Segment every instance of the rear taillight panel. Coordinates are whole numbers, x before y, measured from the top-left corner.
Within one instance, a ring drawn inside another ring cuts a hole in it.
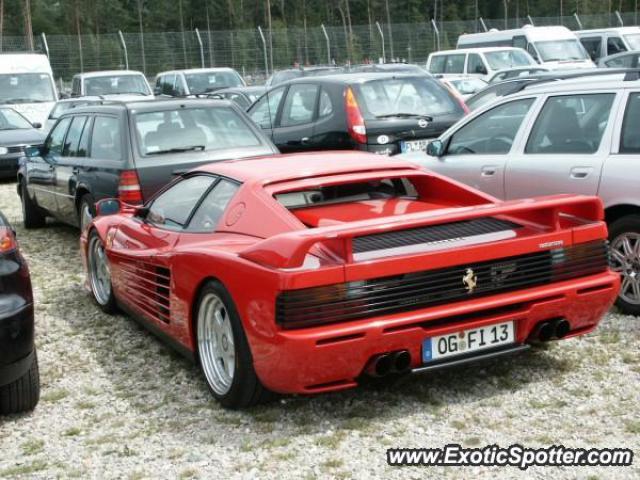
[[[365,122],[356,99],[353,91],[351,87],[347,87],[345,94],[345,109],[347,121],[348,132],[352,139],[361,144],[367,144],[367,136]]]
[[[0,255],[6,254],[15,251],[17,248],[17,243],[14,235],[11,229],[6,227],[0,227]]]
[[[143,200],[141,188],[138,176],[135,170],[125,170],[121,172],[119,181],[118,190],[119,199],[124,203],[132,205],[139,205],[143,204]]]

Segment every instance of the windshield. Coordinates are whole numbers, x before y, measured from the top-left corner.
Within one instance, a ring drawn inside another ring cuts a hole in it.
[[[441,115],[455,113],[462,113],[462,108],[454,99],[444,86],[435,80],[425,77],[408,77],[406,78],[388,78],[370,81],[359,85],[358,92],[359,103],[363,109],[363,114],[366,119],[391,116],[398,114],[405,115],[426,116]]]
[[[631,50],[640,50],[640,33],[635,33],[637,34],[629,34],[623,35]]]
[[[5,104],[32,103],[51,102],[55,101],[55,97],[51,78],[49,74],[43,73],[24,73],[20,74],[4,74],[0,75],[0,103]]]
[[[584,60],[590,59],[587,53],[580,43],[580,42],[575,39],[568,39],[566,40],[559,40],[536,42],[534,44],[540,55],[543,62],[563,61]]]
[[[185,78],[190,92],[192,94],[200,94],[210,92],[224,88],[235,87],[240,87],[244,86],[239,75],[233,72],[223,71],[219,71],[217,72],[205,72],[185,74]]]
[[[151,93],[145,79],[142,75],[111,75],[109,76],[92,77],[84,79],[84,91],[85,95],[99,96],[100,95],[134,94],[145,95],[151,95]]]
[[[475,93],[481,90],[487,86],[487,82],[486,82],[481,79],[477,78],[470,78],[464,79],[450,80],[450,82],[459,93],[463,95],[470,95]]]
[[[225,107],[203,107],[201,108],[187,108],[136,114],[135,121],[137,139],[141,155],[149,156],[190,151],[204,151],[254,147],[262,145],[262,141],[239,114],[231,108]]]
[[[536,64],[535,62],[526,52],[519,50],[505,50],[503,51],[499,51],[487,52],[484,54],[487,61],[492,70],[499,70]]]
[[[0,109],[0,130],[28,129],[33,128],[32,124],[30,122],[17,112],[11,109],[5,109]]]

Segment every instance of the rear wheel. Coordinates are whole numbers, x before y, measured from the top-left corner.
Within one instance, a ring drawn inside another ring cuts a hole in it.
[[[80,227],[81,232],[84,232],[95,216],[95,206],[93,197],[89,194],[84,194],[79,202],[78,211],[78,223]]]
[[[620,292],[616,304],[624,314],[640,315],[640,215],[628,215],[613,222],[609,227],[609,233],[612,267],[615,271],[620,273],[622,282]]]
[[[202,290],[198,300],[196,315],[197,345],[199,362],[210,390],[216,399],[226,408],[245,408],[266,401],[271,393],[262,385],[255,372],[249,345],[235,306],[228,292],[219,282],[209,281]]]
[[[11,414],[24,412],[33,410],[39,401],[40,393],[39,368],[38,367],[37,355],[34,354],[34,359],[28,372],[17,380],[7,385],[0,387],[0,414]]]
[[[94,229],[89,236],[87,255],[88,279],[94,299],[105,313],[113,313],[116,309],[116,302],[111,283],[111,273],[109,261],[107,257],[104,245],[97,232]]]
[[[21,182],[20,187],[23,218],[24,227],[28,229],[42,228],[46,223],[46,217],[34,202],[30,199],[24,178]]]

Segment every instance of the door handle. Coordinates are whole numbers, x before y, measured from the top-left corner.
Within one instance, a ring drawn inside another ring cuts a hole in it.
[[[303,137],[300,142],[303,145],[309,145],[310,138],[308,137]]]
[[[584,168],[582,167],[575,167],[577,168],[572,168],[570,172],[570,178],[575,179],[584,179],[588,177],[593,169],[589,167]]]
[[[489,177],[495,175],[497,171],[497,167],[495,166],[485,166],[481,168],[481,175],[485,177]]]

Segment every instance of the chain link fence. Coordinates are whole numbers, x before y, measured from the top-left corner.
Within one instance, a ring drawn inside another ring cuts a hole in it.
[[[638,20],[637,11],[623,14],[581,16],[547,17],[473,20],[403,24],[377,24],[352,26],[351,31],[342,26],[303,28],[282,28],[271,31],[263,30],[265,40],[263,44],[259,30],[166,32],[162,33],[123,33],[92,35],[40,35],[33,38],[36,49],[48,53],[56,79],[67,81],[77,72],[126,68],[143,71],[149,78],[162,70],[216,66],[228,66],[236,69],[251,81],[259,80],[270,71],[296,64],[338,64],[397,59],[415,63],[425,62],[430,52],[439,49],[455,48],[458,35],[483,30],[483,24],[488,29],[516,28],[532,21],[535,26],[552,25],[564,25],[572,30],[616,26],[622,21],[625,25],[636,25]],[[0,48],[3,52],[28,50],[25,36],[6,36],[1,39]]]

